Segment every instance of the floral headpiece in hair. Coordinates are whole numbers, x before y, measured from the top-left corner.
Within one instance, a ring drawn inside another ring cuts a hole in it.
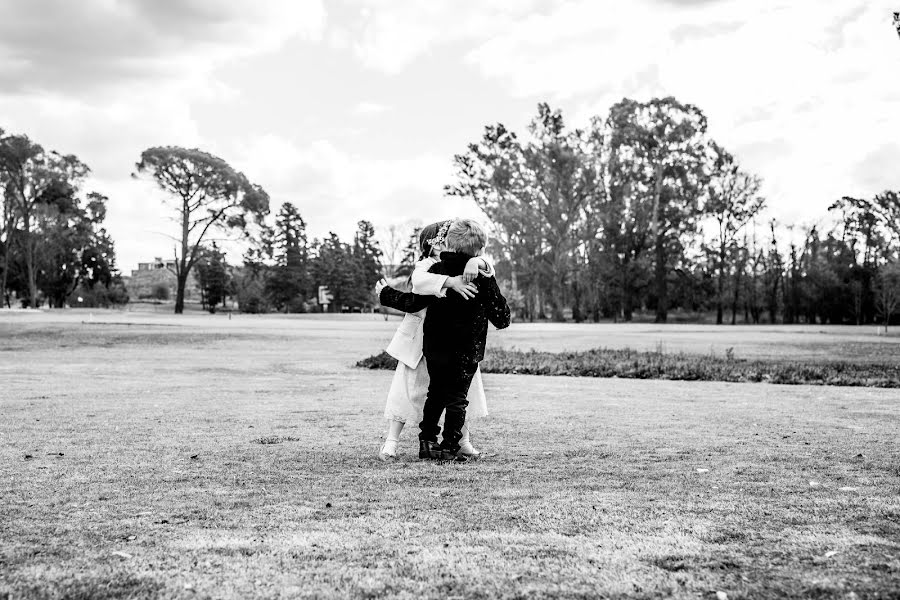
[[[452,219],[444,222],[438,230],[436,236],[426,241],[426,242],[431,248],[438,244],[443,243],[446,238],[449,229],[453,221]]]

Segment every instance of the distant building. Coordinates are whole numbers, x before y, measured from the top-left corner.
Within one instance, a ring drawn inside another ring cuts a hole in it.
[[[174,259],[165,261],[160,257],[155,257],[154,262],[138,263],[138,269],[136,271],[132,271],[132,277],[138,271],[155,270],[167,268],[174,272],[176,267],[176,262]]]
[[[125,277],[125,284],[129,294],[134,299],[169,299],[174,300],[177,290],[177,279],[175,273],[175,259],[164,260],[160,257],[156,257],[153,262],[140,262],[136,270],[132,270],[130,277]],[[185,293],[185,300],[200,300],[200,291],[192,269],[187,278]],[[165,298],[160,298],[161,288],[166,288]]]

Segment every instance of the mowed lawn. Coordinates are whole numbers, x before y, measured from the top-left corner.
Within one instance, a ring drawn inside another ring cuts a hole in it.
[[[492,416],[475,424],[473,438],[487,457],[472,465],[436,465],[415,459],[415,426],[404,432],[401,461],[385,465],[375,458],[383,432],[382,410],[391,372],[354,369],[353,362],[382,350],[399,321],[369,315],[327,318],[187,316],[58,310],[46,313],[0,312],[0,598],[395,598],[722,598],[900,598],[900,394],[898,390],[495,375],[484,376]],[[505,332],[490,332],[499,346],[553,350],[620,347],[713,353],[732,347],[739,358],[786,356],[802,360],[899,358],[899,339],[856,328],[743,328],[517,324]]]

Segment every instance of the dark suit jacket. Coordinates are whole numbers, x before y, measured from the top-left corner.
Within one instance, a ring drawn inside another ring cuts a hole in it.
[[[454,292],[443,298],[405,293],[386,287],[381,291],[381,304],[407,312],[415,312],[428,307],[425,319],[423,352],[425,356],[466,364],[473,364],[483,360],[488,321],[500,330],[510,325],[510,310],[494,278],[480,275],[473,281],[478,290],[475,298],[466,300]],[[461,275],[470,256],[462,253],[444,252],[441,256],[441,261],[430,267],[429,272],[452,276]]]
[[[439,299],[435,296],[429,296],[419,295],[409,292],[402,292],[392,287],[386,286],[380,291],[379,301],[382,306],[393,308],[400,311],[408,313],[415,313],[431,305],[433,301]]]

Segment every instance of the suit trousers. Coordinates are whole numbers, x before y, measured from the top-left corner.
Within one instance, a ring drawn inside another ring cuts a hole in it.
[[[462,436],[462,428],[465,423],[468,403],[467,394],[479,363],[463,361],[451,356],[429,355],[425,357],[430,380],[420,427],[419,440],[436,442],[440,430],[439,419],[444,412],[444,427],[441,448],[455,452],[459,450],[459,441]]]

